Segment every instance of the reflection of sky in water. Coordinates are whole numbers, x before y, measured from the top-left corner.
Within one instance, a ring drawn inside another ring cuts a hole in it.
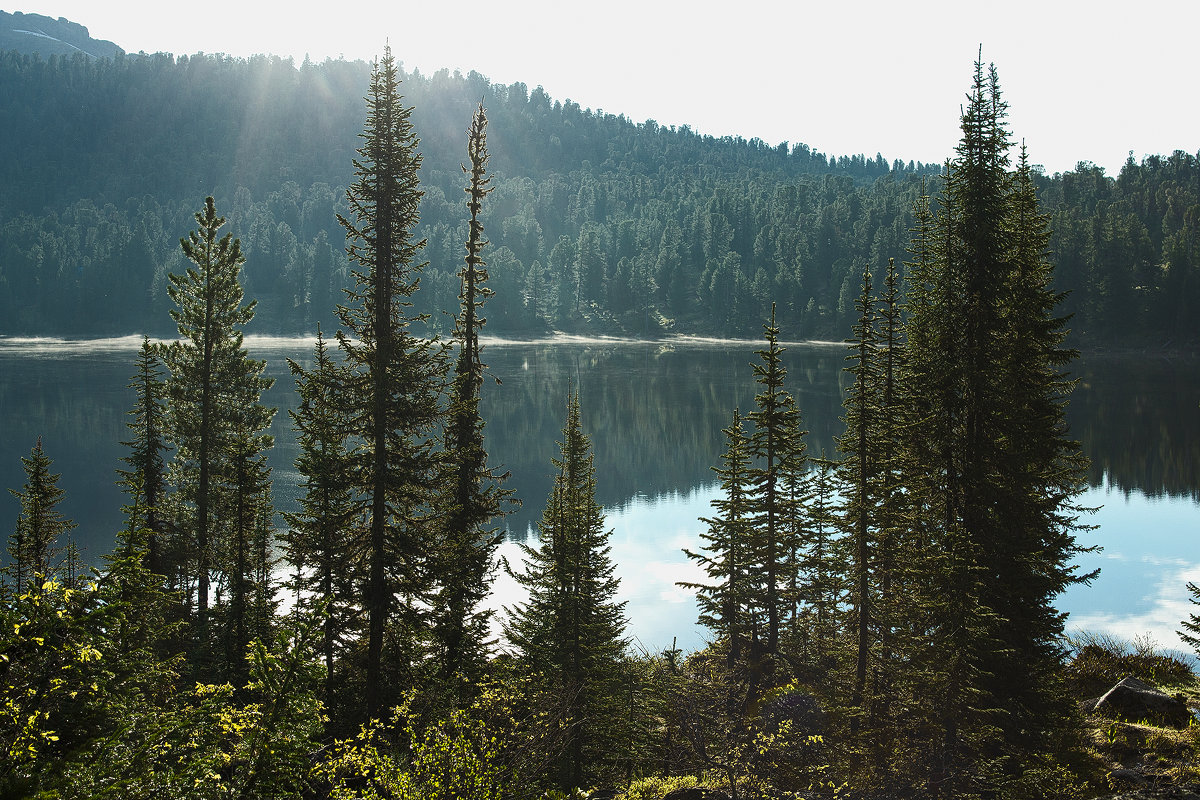
[[[1100,526],[1079,536],[1081,545],[1099,544],[1103,551],[1084,555],[1079,561],[1082,573],[1099,567],[1102,574],[1089,586],[1074,586],[1059,598],[1058,608],[1069,612],[1068,631],[1104,632],[1128,641],[1147,635],[1168,649],[1182,646],[1175,633],[1181,621],[1196,608],[1189,603],[1186,582],[1200,582],[1200,506],[1189,499],[1153,498],[1140,494],[1095,487],[1081,495],[1081,505],[1101,507],[1095,515],[1085,515],[1081,522]],[[613,557],[621,584],[618,599],[625,601],[629,635],[652,653],[670,646],[675,636],[678,646],[688,651],[702,645],[708,632],[696,625],[697,610],[692,592],[674,585],[679,580],[698,582],[704,578],[698,567],[684,555],[681,548],[698,549],[704,524],[697,517],[711,513],[709,504],[720,488],[712,484],[685,494],[665,495],[657,498],[635,497],[622,508],[605,509]],[[495,607],[521,601],[521,588],[505,574],[497,577]],[[500,550],[517,567],[522,556],[516,544],[506,541]]]
[[[657,652],[670,647],[674,639],[676,647],[692,651],[703,645],[706,631],[696,625],[697,611],[693,592],[676,586],[677,581],[697,582],[705,576],[683,552],[683,548],[697,549],[703,524],[697,518],[708,513],[710,500],[715,497],[718,486],[698,488],[687,494],[664,495],[656,498],[634,497],[623,508],[605,509],[606,526],[610,531],[610,554],[621,582],[617,599],[626,603],[625,613],[629,621],[627,632],[637,648]],[[523,589],[501,570],[494,585],[493,607],[510,606],[523,600]],[[500,546],[500,554],[507,557],[516,571],[523,553],[517,544],[507,541]]]
[[[1127,496],[1112,488],[1100,487],[1087,490],[1080,499],[1083,506],[1103,506],[1090,521],[1100,527],[1079,536],[1080,544],[1097,544],[1104,550],[1082,556],[1079,561],[1083,571],[1099,568],[1102,574],[1089,586],[1074,586],[1061,597],[1059,607],[1070,612],[1068,630],[1103,631],[1127,640],[1148,634],[1160,645],[1172,648],[1183,646],[1176,634],[1180,621],[1198,609],[1190,604],[1186,584],[1189,580],[1200,584],[1200,506],[1189,498],[1150,497],[1135,491]]]

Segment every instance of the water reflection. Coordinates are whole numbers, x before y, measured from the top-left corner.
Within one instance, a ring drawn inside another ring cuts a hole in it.
[[[758,343],[628,343],[576,341],[558,342],[489,343],[484,355],[500,384],[487,383],[483,403],[491,462],[512,472],[509,485],[525,505],[507,520],[512,540],[524,539],[536,522],[552,482],[551,457],[557,454],[569,380],[580,388],[584,425],[594,444],[598,500],[606,507],[617,561],[636,634],[649,647],[667,646],[677,634],[683,647],[699,643],[693,600],[673,586],[693,569],[678,549],[694,545],[714,490],[711,466],[718,463],[724,445],[720,432],[737,406],[745,413],[753,408],[755,388],[750,365]],[[1101,580],[1093,589],[1075,587],[1062,598],[1062,607],[1073,611],[1072,623],[1130,635],[1150,630],[1163,641],[1187,611],[1185,581],[1200,578],[1200,377],[1193,362],[1092,356],[1075,365],[1079,381],[1067,419],[1093,462],[1085,505],[1104,505],[1085,541],[1104,545],[1104,552],[1084,560],[1086,568],[1103,567]],[[76,536],[93,561],[106,551],[121,524],[122,495],[115,483],[133,392],[128,389],[138,337],[92,343],[0,340],[0,488],[19,488],[25,480],[20,461],[40,436],[67,493],[62,510],[80,524]],[[810,454],[831,453],[841,428],[844,350],[838,345],[791,344],[785,354],[789,387],[801,407]],[[278,508],[294,505],[298,478],[292,465],[297,453],[286,410],[295,404],[294,384],[285,363],[288,356],[306,364],[311,358],[311,342],[286,339],[248,339],[252,356],[268,360],[268,373],[278,380],[265,401],[280,408],[273,427],[277,445],[271,454]],[[9,530],[17,518],[17,502],[0,491],[0,530]],[[512,587],[497,583],[496,605],[513,603]]]

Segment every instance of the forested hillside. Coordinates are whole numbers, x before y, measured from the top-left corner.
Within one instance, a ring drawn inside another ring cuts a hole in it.
[[[456,304],[467,222],[463,206],[459,146],[470,110],[482,99],[490,118],[495,190],[487,213],[494,300],[489,309],[489,329],[496,334],[556,331],[644,334],[754,335],[774,300],[781,326],[797,337],[842,339],[850,331],[861,270],[869,264],[881,281],[889,257],[904,262],[922,182],[935,192],[940,167],[858,156],[833,158],[798,145],[713,137],[586,109],[521,85],[493,85],[481,74],[401,74],[423,157],[421,227],[430,263],[415,301],[443,331]],[[167,334],[166,274],[181,268],[177,236],[202,198],[212,193],[244,245],[246,294],[259,300],[256,332],[309,333],[326,321],[349,280],[337,213],[343,212],[370,65],[340,61],[299,65],[275,58],[117,56],[114,61],[5,54],[0,57],[0,334],[103,335],[136,332]],[[1044,208],[1051,213],[1059,280],[1076,333],[1111,343],[1133,336],[1151,343],[1192,341],[1183,311],[1199,300],[1197,230],[1200,219],[1200,166],[1195,156],[1179,152],[1127,165],[1115,180],[1089,164],[1064,175],[1035,175]]]

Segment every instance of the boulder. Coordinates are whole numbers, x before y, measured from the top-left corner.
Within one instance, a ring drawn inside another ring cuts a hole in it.
[[[1092,709],[1094,713],[1119,718],[1133,722],[1145,721],[1165,727],[1183,728],[1188,725],[1191,715],[1184,701],[1179,697],[1170,695],[1135,678],[1127,677],[1119,682],[1097,701]]]

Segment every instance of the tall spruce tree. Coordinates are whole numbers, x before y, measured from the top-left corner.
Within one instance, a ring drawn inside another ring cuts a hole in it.
[[[274,382],[262,375],[266,362],[250,359],[243,345],[243,327],[254,318],[255,301],[244,303],[239,271],[244,262],[239,241],[229,233],[218,237],[226,219],[217,215],[213,198],[207,197],[203,211],[194,214],[198,228],[180,241],[184,253],[192,263],[185,273],[169,275],[168,293],[178,307],[170,312],[181,338],[162,349],[162,359],[169,372],[167,382],[169,439],[176,451],[170,470],[175,487],[173,524],[188,550],[194,554],[195,618],[200,646],[207,647],[211,580],[223,563],[221,529],[229,503],[230,457],[237,438],[246,436],[261,449],[271,444],[266,432],[275,411],[260,404],[261,396]]]
[[[440,505],[442,534],[432,560],[436,590],[433,601],[434,656],[436,663],[435,683],[458,705],[461,693],[472,691],[485,666],[489,611],[479,607],[489,591],[495,551],[502,534],[493,523],[504,510],[505,501],[512,493],[500,487],[507,476],[490,469],[484,442],[484,422],[479,413],[480,394],[484,381],[484,365],[478,335],[486,321],[481,312],[485,301],[495,293],[485,285],[489,274],[481,254],[487,244],[480,215],[484,198],[491,190],[487,174],[486,117],[482,103],[476,110],[468,134],[467,148],[470,165],[462,168],[468,174],[467,205],[470,217],[464,266],[460,270],[460,309],[453,337],[458,349],[451,386],[444,440],[443,478]]]
[[[526,559],[523,571],[512,575],[529,593],[528,602],[506,611],[505,635],[525,664],[544,679],[544,688],[561,702],[564,742],[553,776],[564,791],[585,786],[598,777],[606,761],[611,762],[614,745],[607,721],[615,717],[614,702],[623,691],[618,669],[626,643],[623,604],[615,601],[619,580],[614,577],[601,506],[595,500],[595,476],[590,440],[582,431],[578,394],[570,391],[560,456],[553,461],[557,474],[539,527],[540,547],[521,546]]]
[[[355,181],[346,193],[351,217],[337,217],[347,233],[347,252],[355,266],[355,283],[337,314],[345,330],[337,333],[344,356],[339,391],[348,408],[349,433],[356,443],[352,469],[366,527],[362,549],[365,568],[363,594],[367,621],[365,687],[366,713],[373,716],[385,708],[401,685],[412,683],[414,665],[424,652],[428,587],[425,566],[430,497],[436,480],[433,430],[441,418],[439,400],[446,369],[441,344],[414,335],[411,325],[421,318],[412,314],[410,298],[417,289],[423,264],[416,260],[426,242],[413,236],[419,217],[418,171],[421,159],[411,121],[412,108],[404,106],[399,90],[399,72],[389,47],[373,67],[366,100],[367,117],[355,167]],[[397,647],[384,659],[385,632]],[[385,676],[385,659],[392,678]]]
[[[942,793],[960,793],[987,787],[997,766],[1019,771],[1049,734],[1061,729],[1064,708],[1046,695],[1060,664],[1063,617],[1052,608],[1055,594],[1080,578],[1069,563],[1078,551],[1073,496],[1078,492],[1082,457],[1065,435],[1064,411],[1068,384],[1058,372],[1070,357],[1061,347],[1063,322],[1052,313],[1059,298],[1050,289],[1045,258],[1045,225],[1027,180],[1009,173],[1007,117],[995,70],[977,62],[955,158],[948,164],[938,215],[921,226],[914,250],[908,333],[909,382],[903,482],[926,558],[921,591],[928,599],[927,631],[931,649],[923,661],[930,675],[923,704],[936,719],[939,740],[930,743],[931,779]]]
[[[762,363],[753,363],[753,371],[760,390],[755,399],[757,409],[748,415],[754,427],[748,441],[748,452],[754,460],[750,470],[752,536],[749,548],[749,563],[757,581],[756,601],[765,621],[765,630],[752,633],[753,659],[757,662],[763,657],[778,655],[782,615],[787,602],[786,589],[791,583],[787,570],[787,556],[791,547],[789,522],[800,510],[792,507],[786,488],[788,471],[804,471],[804,432],[800,428],[800,415],[793,398],[784,386],[786,375],[773,304],[769,323],[763,325],[767,348],[757,351]]]
[[[873,590],[872,572],[875,546],[875,514],[878,504],[877,457],[875,452],[877,419],[880,414],[877,401],[876,360],[877,351],[875,311],[873,301],[870,269],[866,268],[863,275],[860,295],[854,304],[860,316],[854,327],[847,370],[854,378],[844,401],[846,432],[837,442],[843,456],[839,466],[845,491],[843,518],[853,544],[852,552],[855,664],[850,700],[851,712],[851,736],[856,735],[862,719],[872,638]]]

